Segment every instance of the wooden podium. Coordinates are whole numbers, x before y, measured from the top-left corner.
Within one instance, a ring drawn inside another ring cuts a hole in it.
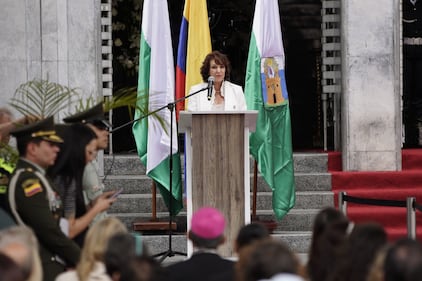
[[[225,257],[235,256],[233,244],[240,227],[250,222],[250,179],[249,144],[249,132],[255,130],[257,111],[218,111],[196,112],[181,111],[179,122],[179,131],[185,133],[185,176],[187,199],[187,225],[189,231],[192,213],[203,206],[215,207],[223,213],[226,219],[226,229],[225,234],[227,238],[226,243],[219,248],[219,253]],[[188,239],[188,257],[192,254],[192,244]]]

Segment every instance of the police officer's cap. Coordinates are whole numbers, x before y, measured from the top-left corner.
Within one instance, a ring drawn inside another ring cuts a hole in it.
[[[98,104],[89,109],[86,110],[75,114],[65,118],[62,120],[66,123],[76,123],[91,124],[100,129],[109,130],[111,129],[111,125],[107,121],[105,118],[104,114],[103,105],[102,103],[98,103]]]
[[[62,143],[63,139],[59,137],[56,133],[54,121],[53,116],[52,116],[45,119],[23,126],[16,128],[9,133],[14,136],[17,140],[24,139],[28,140],[31,139],[40,139],[51,142],[58,143]]]

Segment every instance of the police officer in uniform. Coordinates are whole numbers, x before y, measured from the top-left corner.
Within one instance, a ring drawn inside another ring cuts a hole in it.
[[[74,267],[78,261],[81,249],[63,233],[66,229],[65,223],[61,226],[63,210],[61,200],[56,190],[45,175],[45,170],[54,163],[59,151],[59,144],[64,141],[56,135],[53,118],[51,117],[32,124],[18,128],[10,133],[17,138],[17,146],[20,156],[14,172],[10,180],[7,192],[10,210],[18,224],[32,228],[40,244],[40,254],[44,276],[43,280],[54,280],[57,275],[65,270],[67,266]]]
[[[0,156],[0,208],[7,209],[8,204],[7,202],[6,195],[9,179],[14,170],[14,164],[10,163]]]
[[[405,131],[405,147],[413,147],[422,145],[422,0],[403,0],[403,88],[403,116]]]

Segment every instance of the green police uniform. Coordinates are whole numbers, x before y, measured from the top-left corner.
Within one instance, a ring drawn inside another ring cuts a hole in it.
[[[44,276],[43,280],[54,280],[56,276],[65,270],[66,266],[75,266],[78,261],[80,253],[80,248],[62,232],[59,223],[63,213],[62,203],[57,192],[45,175],[45,171],[40,167],[24,158],[20,158],[16,166],[16,168],[10,180],[7,192],[11,211],[18,223],[27,225],[33,230],[40,244],[40,254]],[[45,125],[42,129],[26,128],[20,129],[30,131],[32,137],[40,137],[45,140],[50,141],[62,141],[55,134],[55,130],[46,130]],[[27,133],[19,131],[15,135],[18,141],[22,134]],[[51,127],[52,118],[47,124]]]
[[[7,188],[10,176],[12,174],[15,167],[11,164],[6,161],[1,157],[0,158],[0,207],[4,209],[6,211],[8,207],[6,197]]]

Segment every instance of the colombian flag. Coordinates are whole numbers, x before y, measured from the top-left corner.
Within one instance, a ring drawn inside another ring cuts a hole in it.
[[[186,0],[185,3],[183,16],[180,31],[178,48],[176,72],[176,99],[184,97],[190,89],[190,87],[203,81],[200,72],[200,68],[206,55],[211,52],[211,43],[207,7],[206,0]],[[187,106],[188,100],[184,102],[179,102],[176,106],[177,117],[179,111],[185,109],[185,103]]]

